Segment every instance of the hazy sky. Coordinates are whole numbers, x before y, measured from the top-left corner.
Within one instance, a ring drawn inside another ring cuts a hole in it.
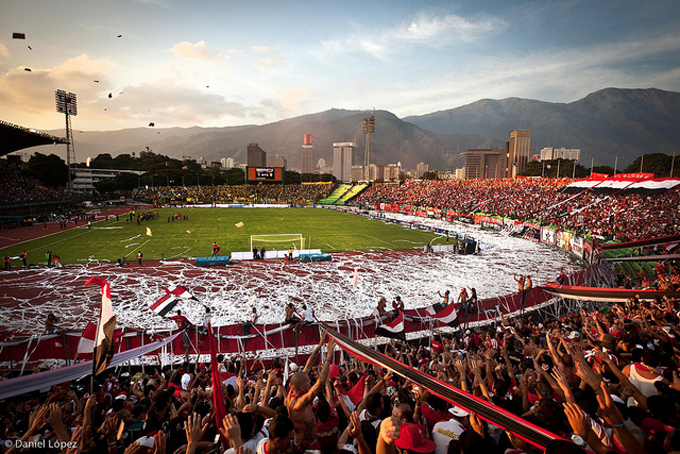
[[[572,102],[604,87],[651,88],[680,91],[680,8],[676,0],[660,1],[547,1],[480,0],[455,2],[417,1],[290,1],[60,0],[0,0],[0,119],[36,129],[63,129],[64,119],[54,108],[54,91],[58,88],[77,93],[80,113],[73,121],[74,130],[108,130],[139,127],[210,126],[261,124],[332,108],[388,110],[403,118],[461,106],[480,99],[518,97],[553,102]],[[26,40],[12,39],[13,32],[25,33]]]

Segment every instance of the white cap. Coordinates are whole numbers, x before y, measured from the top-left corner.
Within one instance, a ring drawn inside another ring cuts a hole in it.
[[[181,385],[183,390],[187,390],[189,385],[191,381],[191,375],[187,373],[186,373],[182,376],[181,381]]]
[[[298,365],[296,363],[292,362],[289,365],[289,367],[290,371],[295,372],[298,370]]]
[[[577,331],[572,331],[568,336],[569,339],[573,339],[580,338],[581,336],[581,334]]]
[[[454,405],[448,410],[451,414],[457,417],[465,417],[470,415],[470,413],[460,407]]]

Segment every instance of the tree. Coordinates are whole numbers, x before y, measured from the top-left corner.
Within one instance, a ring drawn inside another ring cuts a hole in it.
[[[226,184],[231,185],[240,185],[244,184],[245,180],[245,174],[243,170],[239,168],[231,168],[226,170],[225,174],[226,178]]]
[[[623,171],[626,173],[633,173],[640,172],[640,166],[642,162],[642,172],[650,173],[654,173],[655,178],[664,178],[669,176],[673,157],[662,153],[650,153],[637,158],[637,159]],[[676,162],[674,166],[673,176],[675,177],[680,176],[680,169],[678,169],[678,162]]]
[[[297,172],[288,170],[286,170],[285,173],[285,183],[288,184],[300,184],[302,180],[301,179],[301,174]]]
[[[67,186],[68,178],[68,167],[62,158],[54,154],[46,155],[36,152],[29,161],[26,166],[23,167],[26,173],[39,181],[42,185],[54,188]]]

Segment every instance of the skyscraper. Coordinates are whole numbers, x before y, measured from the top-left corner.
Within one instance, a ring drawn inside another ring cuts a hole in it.
[[[505,149],[468,149],[465,156],[464,179],[489,179],[504,178],[506,174],[507,161]]]
[[[515,130],[510,132],[510,139],[508,143],[508,160],[507,177],[513,177],[522,172],[526,166],[530,158],[530,140],[531,134],[529,130]]]
[[[314,173],[314,154],[313,145],[314,137],[310,134],[304,134],[303,138],[304,137],[302,149],[302,173]]]
[[[249,143],[247,149],[247,165],[250,167],[266,167],[266,152],[260,148],[257,143]]]
[[[357,144],[353,142],[339,142],[337,143],[333,143],[334,157],[333,175],[341,182],[351,182],[352,173],[352,167],[354,164],[354,152]]]

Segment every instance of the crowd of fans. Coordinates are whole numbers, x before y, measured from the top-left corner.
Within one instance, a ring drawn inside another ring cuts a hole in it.
[[[467,214],[482,213],[507,217],[523,221],[537,221],[544,225],[554,225],[564,230],[570,230],[577,233],[598,235],[608,240],[613,239],[629,240],[669,235],[680,233],[680,190],[671,190],[658,195],[618,194],[607,195],[590,192],[583,192],[577,195],[561,192],[572,181],[566,178],[556,179],[521,178],[522,179],[424,181],[408,180],[403,185],[372,185],[351,202],[360,206],[373,205],[380,203],[429,207],[448,209]]]
[[[328,196],[333,188],[333,183],[317,183],[313,184],[294,184],[290,185],[270,184],[236,185],[200,186],[178,187],[162,187],[140,188],[133,191],[133,199],[155,203],[168,203],[173,200],[178,201],[190,200],[196,203],[209,203],[222,204],[229,203],[268,204],[275,203],[308,204]]]
[[[39,446],[65,447],[64,452],[186,453],[202,452],[275,453],[490,453],[494,454],[583,453],[585,449],[598,453],[680,453],[680,328],[680,301],[664,297],[648,303],[636,298],[587,312],[572,313],[556,320],[506,319],[502,316],[489,326],[436,335],[428,341],[392,342],[384,348],[388,356],[480,398],[554,434],[560,439],[541,449],[487,421],[473,411],[452,404],[389,371],[354,360],[339,351],[325,335],[302,368],[284,358],[245,364],[240,357],[219,359],[220,385],[211,381],[210,364],[185,364],[173,371],[168,365],[154,374],[110,375],[89,395],[89,387],[66,383],[43,393],[1,401],[0,445],[11,452],[31,441],[45,443]],[[631,285],[680,290],[680,270],[677,265],[659,264],[655,270],[659,277],[651,284],[634,277]],[[226,417],[216,423],[212,394],[215,386],[222,386]]]
[[[53,189],[43,186],[36,180],[17,171],[6,169],[2,171],[2,178],[0,178],[0,204],[10,204],[14,205],[18,203],[37,202],[60,200],[67,198],[62,191]]]

